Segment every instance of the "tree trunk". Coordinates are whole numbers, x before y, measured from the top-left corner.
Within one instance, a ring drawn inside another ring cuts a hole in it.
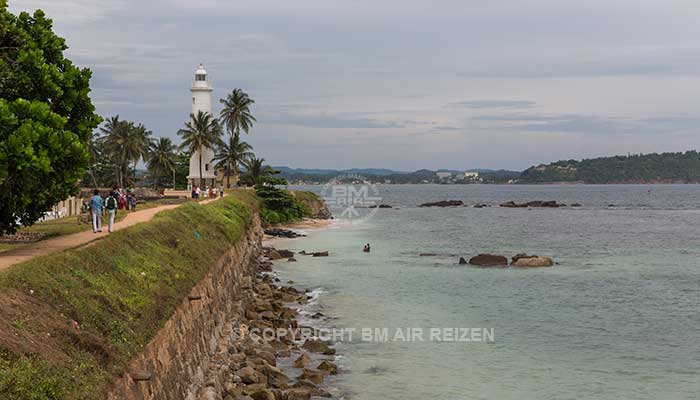
[[[173,190],[176,190],[176,173],[175,169],[171,170],[173,171]]]

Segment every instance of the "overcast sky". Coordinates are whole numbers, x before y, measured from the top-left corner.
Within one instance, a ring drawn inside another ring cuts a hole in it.
[[[143,123],[157,135],[175,138],[191,109],[190,85],[198,62],[205,63],[215,86],[214,102],[234,88],[243,88],[257,101],[253,110],[259,121],[247,138],[258,154],[274,164],[298,167],[383,167],[406,170],[425,168],[500,168],[521,169],[540,162],[638,152],[682,151],[700,146],[700,0],[342,0],[9,0],[11,11],[42,9],[54,20],[55,30],[69,42],[68,57],[93,71],[92,96],[100,116],[113,115]]]

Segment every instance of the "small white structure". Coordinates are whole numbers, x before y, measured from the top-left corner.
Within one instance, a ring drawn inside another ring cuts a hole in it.
[[[197,185],[201,187],[208,185],[211,187],[216,187],[216,173],[213,160],[215,156],[213,149],[207,148],[202,148],[202,182],[199,181],[200,177],[199,164],[199,154],[198,150],[191,154],[189,165],[188,184],[189,189]],[[213,116],[212,109],[212,93],[213,89],[206,70],[203,64],[200,64],[195,73],[195,79],[191,87],[192,99],[192,114],[195,115],[200,111],[208,113]]]
[[[475,180],[479,178],[479,173],[477,172],[473,172],[467,171],[465,172],[464,173],[464,179],[467,180]]]
[[[452,173],[450,172],[436,172],[436,175],[439,180],[444,180],[448,179],[452,177]]]

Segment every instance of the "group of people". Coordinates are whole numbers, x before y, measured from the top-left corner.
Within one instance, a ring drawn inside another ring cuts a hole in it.
[[[99,189],[94,190],[89,202],[89,207],[91,214],[94,233],[102,232],[102,216],[106,214],[108,221],[108,232],[112,233],[114,224],[115,217],[118,210],[127,210],[136,211],[137,199],[134,191],[121,189],[114,187],[105,199],[101,198]]]
[[[217,198],[217,189],[214,187],[209,187],[208,185],[203,189],[198,186],[193,186],[192,188],[191,195],[192,199],[197,200],[201,198]],[[218,192],[218,196],[223,197],[224,195],[224,190],[223,186],[219,186]]]

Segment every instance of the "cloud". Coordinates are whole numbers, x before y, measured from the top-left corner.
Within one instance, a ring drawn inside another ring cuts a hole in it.
[[[390,128],[401,128],[405,125],[394,121],[388,121],[370,118],[358,117],[348,117],[323,114],[280,114],[276,115],[263,115],[258,118],[259,123],[270,124],[293,125],[314,128],[337,128],[341,129],[352,128],[381,129]]]
[[[672,134],[700,127],[700,117],[684,116],[671,116],[651,118],[628,118],[604,116],[570,114],[556,115],[537,115],[508,114],[504,115],[484,115],[471,118],[471,121],[477,121],[495,123],[499,129],[524,132],[566,133],[602,135],[617,134],[635,135],[646,134]]]
[[[457,108],[480,109],[496,108],[505,109],[529,109],[535,107],[535,101],[519,100],[468,100],[466,101],[456,102],[450,103],[445,106],[447,108]]]

